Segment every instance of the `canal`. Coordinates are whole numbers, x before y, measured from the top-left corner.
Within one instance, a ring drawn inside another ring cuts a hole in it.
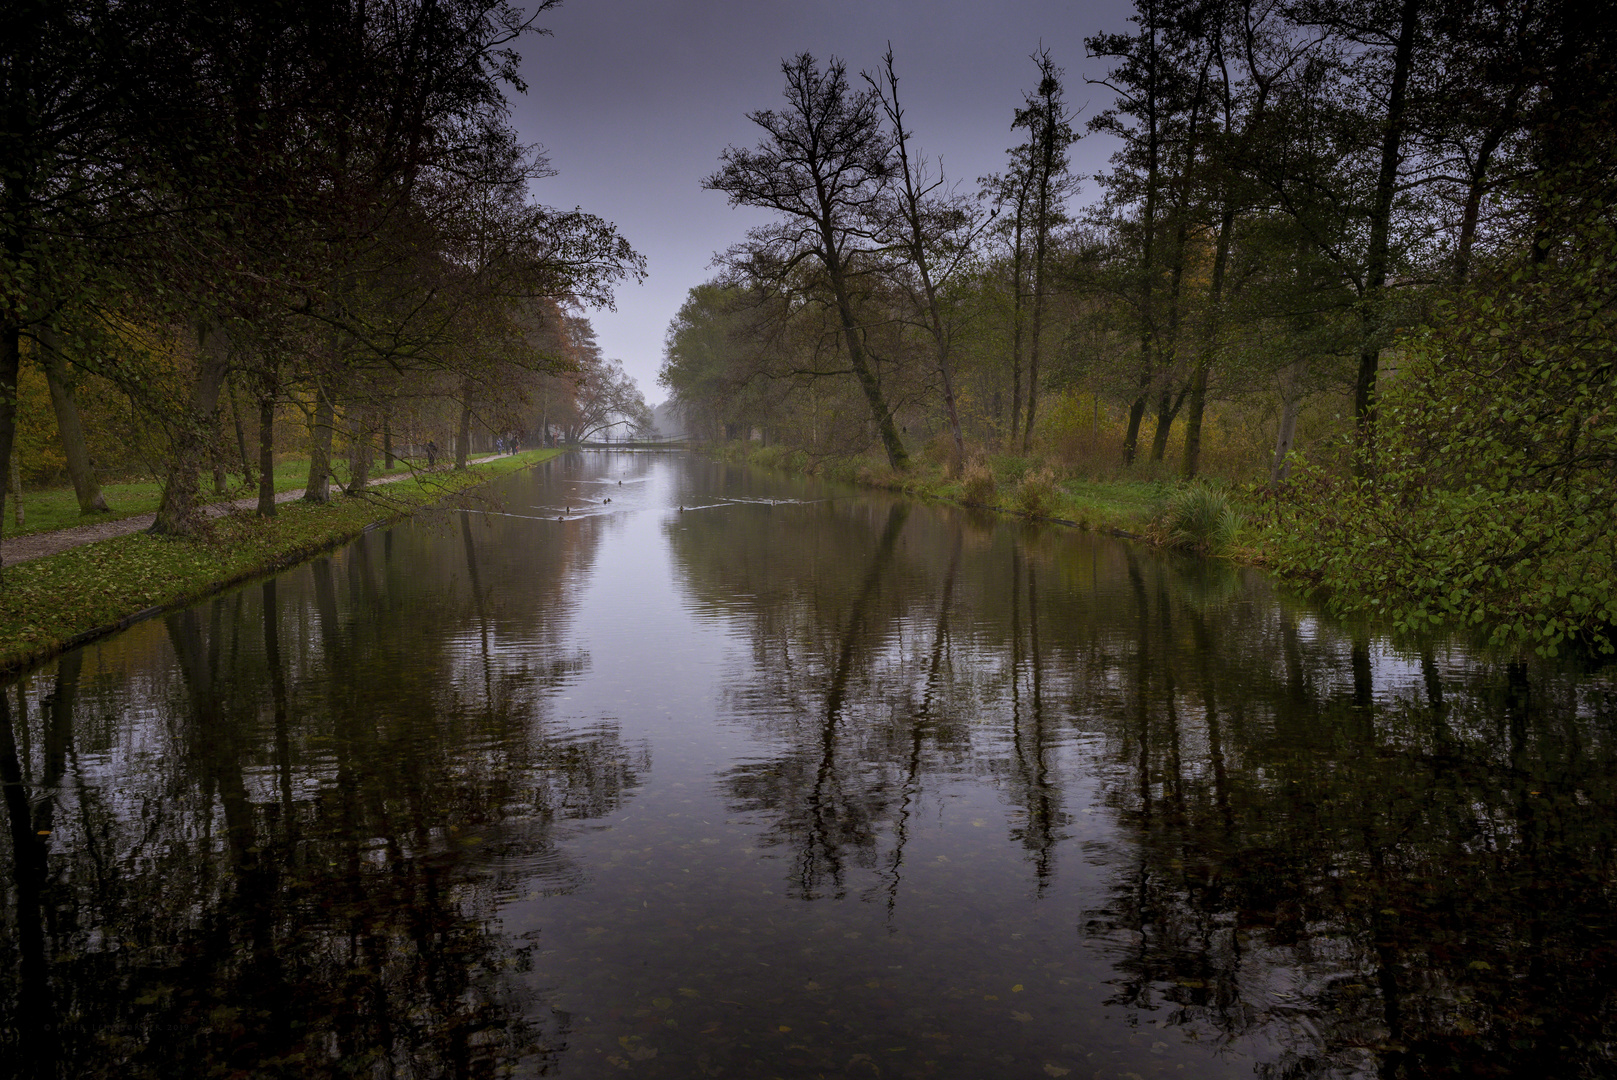
[[[488,499],[372,533],[329,556],[87,646],[4,687],[0,747],[8,836],[0,855],[0,1075],[24,1077],[1008,1077],[1140,1080],[1162,1077],[1610,1076],[1617,1073],[1617,687],[1610,672],[1494,659],[1454,642],[1411,647],[1337,625],[1251,569],[1166,557],[1120,541],[669,455],[583,453],[511,477]]]

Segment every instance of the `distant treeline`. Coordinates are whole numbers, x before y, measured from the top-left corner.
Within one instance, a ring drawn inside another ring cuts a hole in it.
[[[167,479],[158,532],[192,531],[200,470],[234,471],[259,488],[261,513],[273,513],[271,472],[277,453],[290,448],[310,455],[309,498],[327,498],[334,452],[348,454],[347,488],[364,489],[375,451],[423,453],[429,442],[462,463],[475,442],[517,434],[531,441],[580,435],[645,413],[631,381],[599,352],[581,305],[609,301],[615,284],[643,273],[643,260],[604,219],[533,204],[528,182],[550,172],[545,159],[510,128],[506,91],[521,88],[514,48],[554,1],[519,7],[496,0],[388,0],[356,5],[307,0],[188,2],[181,0],[21,0],[8,6],[0,54],[0,461],[37,481],[70,474],[86,513],[104,506],[97,479],[106,471],[158,472]]]

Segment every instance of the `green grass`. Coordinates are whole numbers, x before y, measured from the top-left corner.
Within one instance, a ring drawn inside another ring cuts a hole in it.
[[[1167,499],[1158,525],[1169,543],[1204,555],[1222,552],[1234,541],[1243,523],[1242,515],[1237,511],[1227,493],[1193,482],[1180,488]]]
[[[107,513],[81,514],[74,490],[70,487],[23,491],[24,525],[19,528],[16,522],[16,499],[8,490],[3,521],[0,525],[0,538],[8,538],[88,524],[108,522],[157,511],[163,487],[162,480],[103,483],[102,491],[111,511]],[[309,466],[307,458],[289,458],[277,464],[274,473],[276,493],[304,488]],[[202,498],[208,502],[256,496],[258,488],[243,488],[238,473],[229,475],[230,490],[224,495],[213,494],[211,473],[202,477]],[[346,475],[345,463],[338,463],[339,475]]]
[[[159,538],[140,533],[87,545],[5,569],[0,584],[0,672],[38,662],[101,633],[119,628],[149,609],[185,604],[266,572],[281,569],[356,536],[376,522],[397,519],[447,496],[562,453],[558,450],[538,450],[496,459],[460,472],[436,472],[420,478],[400,480],[362,498],[337,497],[323,506],[295,501],[281,505],[273,519],[234,513],[214,521],[207,537],[192,539]]]

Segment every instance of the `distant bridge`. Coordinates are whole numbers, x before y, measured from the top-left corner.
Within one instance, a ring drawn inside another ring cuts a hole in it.
[[[635,450],[687,450],[690,439],[688,435],[682,433],[677,435],[650,437],[633,437],[613,439],[592,438],[583,440],[579,445],[586,449]]]

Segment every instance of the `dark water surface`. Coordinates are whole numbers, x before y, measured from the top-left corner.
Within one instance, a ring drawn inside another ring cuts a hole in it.
[[[501,504],[374,533],[332,556],[73,653],[4,690],[0,748],[8,837],[0,857],[0,1074],[49,1077],[1074,1077],[1612,1076],[1617,1073],[1617,731],[1613,677],[1486,660],[1457,645],[1410,651],[1341,630],[1248,570],[1162,559],[1121,542],[788,481],[676,456],[593,455],[556,461],[508,481]]]

